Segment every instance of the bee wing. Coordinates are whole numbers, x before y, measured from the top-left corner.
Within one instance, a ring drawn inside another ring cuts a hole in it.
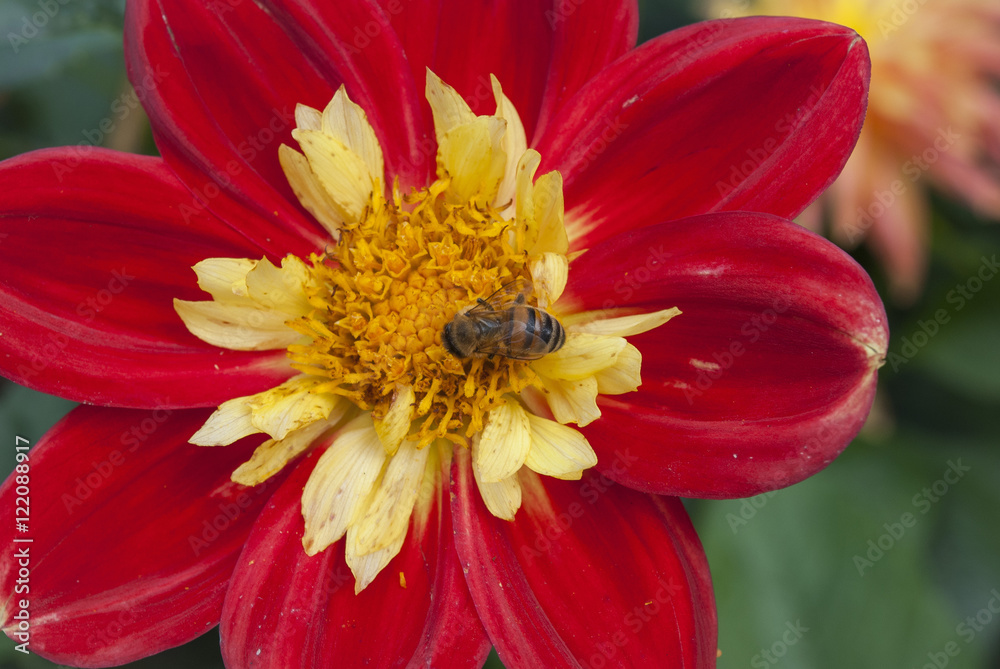
[[[491,309],[495,311],[502,311],[516,304],[521,304],[525,303],[527,296],[531,292],[533,285],[529,278],[519,277],[503,285],[485,300],[486,306],[481,300],[472,310],[484,309],[483,310]]]

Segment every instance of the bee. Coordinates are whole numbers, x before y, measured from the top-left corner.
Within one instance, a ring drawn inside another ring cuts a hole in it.
[[[545,310],[526,304],[526,297],[533,287],[529,280],[520,278],[503,286],[487,299],[479,298],[476,303],[460,310],[444,328],[442,340],[445,347],[451,354],[459,358],[482,357],[497,355],[520,360],[535,360],[560,349],[565,342],[565,331],[561,323]]]

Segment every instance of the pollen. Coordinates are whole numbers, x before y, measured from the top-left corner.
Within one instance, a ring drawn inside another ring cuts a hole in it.
[[[311,341],[289,347],[288,353],[294,367],[305,374],[326,379],[314,391],[342,395],[378,420],[386,417],[398,388],[410,386],[414,393],[410,430],[405,438],[424,446],[439,437],[461,444],[483,428],[486,415],[502,403],[504,394],[521,392],[535,377],[525,361],[498,356],[461,360],[448,353],[441,341],[442,333],[458,309],[488,295],[508,283],[528,276],[526,253],[513,249],[513,224],[489,204],[449,202],[447,178],[404,195],[395,183],[388,199],[375,187],[369,208],[358,222],[341,227],[339,243],[325,254],[313,254],[306,293],[312,311],[287,325]]]

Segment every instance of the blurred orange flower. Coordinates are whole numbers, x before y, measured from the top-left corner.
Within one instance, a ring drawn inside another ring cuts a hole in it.
[[[931,210],[921,183],[925,180],[971,206],[981,217],[1000,219],[1000,41],[1000,4],[993,0],[952,0],[943,3],[924,0],[710,0],[711,16],[786,15],[824,20],[852,27],[868,42],[872,60],[872,81],[867,119],[856,149],[836,183],[800,217],[799,222],[818,231],[824,210],[829,214],[832,238],[848,247],[865,240],[886,269],[894,301],[909,303],[920,293],[925,272]]]

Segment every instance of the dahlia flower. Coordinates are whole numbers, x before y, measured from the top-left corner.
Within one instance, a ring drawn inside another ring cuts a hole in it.
[[[1000,221],[1000,95],[997,85],[1000,74],[1000,8],[994,0],[955,0],[948,2],[901,2],[890,0],[712,0],[712,16],[783,15],[818,19],[850,26],[864,37],[871,51],[873,82],[865,125],[856,148],[842,174],[817,204],[806,212],[801,221],[813,229],[821,228],[823,207],[829,210],[832,238],[849,247],[865,240],[885,267],[893,297],[904,304],[916,298],[924,283],[931,216],[923,179],[969,205],[982,217]]]
[[[31,587],[13,551],[0,557],[4,631],[53,661],[87,667],[118,665],[186,642],[218,625],[227,667],[481,667],[492,644],[506,666],[715,666],[717,627],[708,563],[678,496],[743,497],[795,483],[827,466],[857,433],[870,407],[888,338],[882,305],[865,271],[834,245],[790,222],[841,170],[864,117],[869,65],[865,44],[852,30],[811,20],[758,18],[693,25],[636,47],[636,3],[289,1],[219,4],[146,0],[129,4],[125,36],[129,74],[149,114],[162,158],[71,148],[37,151],[0,164],[3,247],[0,370],[18,383],[83,402],[38,442],[0,492],[6,514],[29,495],[30,521],[0,525],[8,545],[25,546]]]

